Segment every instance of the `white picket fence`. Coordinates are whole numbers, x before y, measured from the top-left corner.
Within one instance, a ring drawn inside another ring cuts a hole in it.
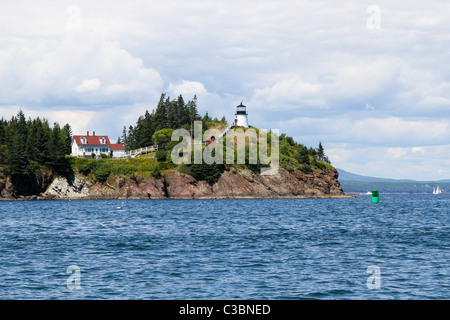
[[[154,146],[145,147],[133,150],[126,152],[126,157],[129,157],[134,158],[137,156],[141,155],[146,154],[157,151],[159,148],[159,146],[157,145],[152,145]]]
[[[226,135],[234,126],[234,123],[231,124],[223,131],[221,133],[217,138],[219,139]]]

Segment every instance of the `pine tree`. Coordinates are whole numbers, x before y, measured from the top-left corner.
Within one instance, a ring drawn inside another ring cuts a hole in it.
[[[317,151],[317,156],[319,160],[323,161],[325,155],[324,153],[324,149],[320,141],[319,144]]]
[[[69,124],[65,124],[67,125],[64,125],[61,131],[61,137],[63,148],[63,154],[66,155],[70,155],[72,150],[72,130],[70,125]]]
[[[128,145],[128,139],[126,126],[123,127],[122,138],[122,142],[124,146],[127,151],[129,150]]]
[[[301,145],[298,148],[298,150],[296,156],[296,160],[301,164],[310,164],[310,160],[308,150],[305,146]]]
[[[24,136],[17,131],[12,137],[11,145],[8,151],[7,167],[10,175],[14,178],[27,178],[31,176],[32,170],[27,153],[26,152],[25,136]]]

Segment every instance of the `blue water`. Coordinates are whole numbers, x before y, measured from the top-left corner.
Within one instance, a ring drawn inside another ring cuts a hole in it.
[[[446,299],[450,299],[449,262],[449,237],[450,195],[381,195],[379,204],[372,204],[370,195],[354,199],[193,200],[141,200],[0,202],[0,299]],[[375,274],[366,272],[370,266],[379,267],[378,286],[370,290],[367,280]],[[67,273],[68,266],[77,266],[80,273]]]

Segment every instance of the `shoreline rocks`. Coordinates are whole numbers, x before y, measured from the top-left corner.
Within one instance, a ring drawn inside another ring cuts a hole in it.
[[[21,186],[17,187],[9,178],[0,179],[0,200],[53,200],[110,199],[243,199],[290,198],[351,198],[355,196],[345,195],[339,183],[337,170],[325,170],[315,169],[311,174],[305,174],[299,171],[289,172],[282,168],[274,175],[263,175],[257,174],[246,168],[224,172],[217,182],[211,185],[205,181],[198,181],[191,176],[177,171],[165,175],[161,179],[119,177],[115,176],[111,177],[104,183],[92,182],[81,174],[76,174],[71,178],[56,176],[50,181],[47,175],[45,180],[40,176],[41,185],[35,190],[44,191],[31,194],[19,194]]]

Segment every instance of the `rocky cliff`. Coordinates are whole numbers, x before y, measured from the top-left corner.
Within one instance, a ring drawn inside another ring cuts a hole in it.
[[[20,188],[9,178],[0,178],[0,198],[5,200],[10,199],[199,199],[222,198],[312,198],[347,197],[343,192],[337,179],[338,175],[337,171],[315,169],[311,174],[305,174],[299,171],[289,172],[281,168],[276,175],[263,176],[246,169],[239,169],[235,171],[225,171],[216,183],[211,185],[204,181],[198,181],[191,176],[176,171],[165,175],[161,179],[110,177],[105,183],[91,182],[84,176],[77,174],[70,178],[40,174],[36,179],[34,187],[29,189],[26,193],[21,193]]]

